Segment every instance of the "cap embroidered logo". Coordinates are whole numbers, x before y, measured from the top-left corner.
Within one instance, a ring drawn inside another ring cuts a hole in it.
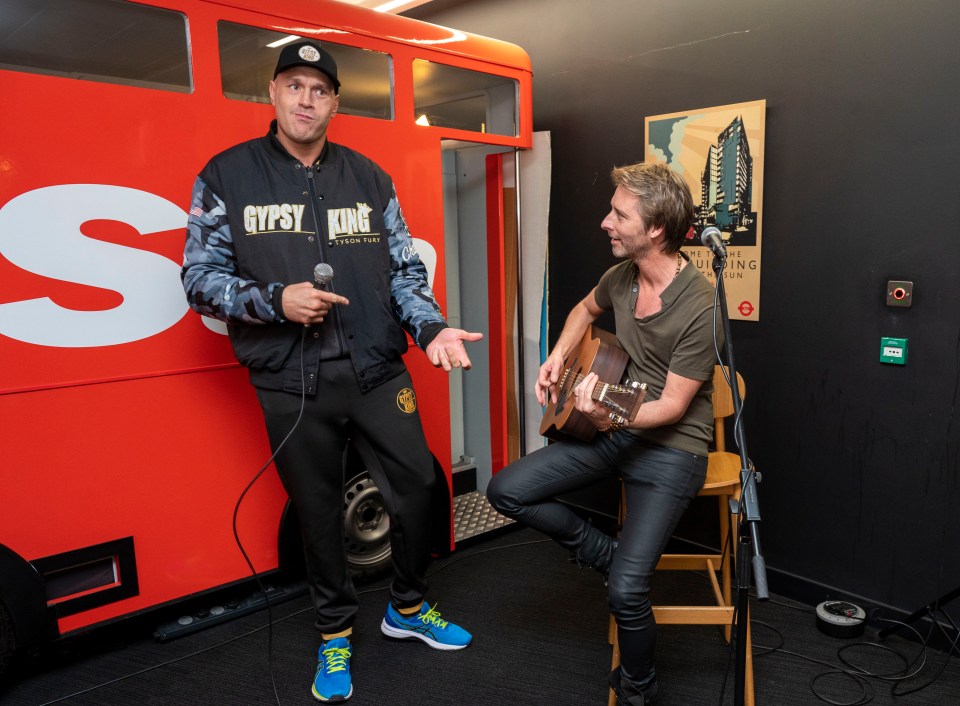
[[[306,45],[300,48],[299,55],[303,60],[314,62],[320,60],[320,54],[314,47]]]

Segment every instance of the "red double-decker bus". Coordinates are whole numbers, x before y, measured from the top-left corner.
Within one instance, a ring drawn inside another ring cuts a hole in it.
[[[266,90],[282,43],[303,37],[319,40],[338,62],[343,91],[330,139],[361,150],[390,171],[438,298],[454,324],[466,324],[471,306],[488,316],[478,381],[488,392],[479,402],[414,350],[407,361],[415,380],[429,445],[449,489],[452,465],[463,452],[464,409],[479,406],[489,425],[481,444],[496,468],[506,454],[504,283],[503,240],[487,248],[483,261],[460,253],[468,225],[451,231],[448,155],[464,148],[508,156],[531,145],[531,70],[527,54],[513,45],[325,0],[276,0],[268,5],[254,0],[5,0],[0,6],[0,80],[9,98],[0,118],[0,477],[0,663],[18,650],[242,581],[250,572],[235,544],[231,521],[240,493],[271,454],[254,392],[232,353],[222,325],[189,311],[178,279],[192,179],[212,154],[264,133],[273,113]],[[271,573],[300,558],[286,497],[272,468],[252,488],[238,509],[237,530],[257,572]],[[388,559],[387,521],[365,468],[377,460],[353,451],[345,460],[346,543],[353,564],[363,570]],[[488,287],[462,294],[459,274],[479,268]],[[503,229],[487,222],[479,238]]]

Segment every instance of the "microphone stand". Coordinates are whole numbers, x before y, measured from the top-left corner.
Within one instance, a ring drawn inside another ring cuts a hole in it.
[[[742,706],[744,701],[749,613],[749,590],[752,565],[758,600],[764,601],[769,599],[765,562],[760,550],[758,525],[760,517],[756,486],[758,481],[757,475],[748,457],[746,441],[742,420],[742,401],[738,385],[729,318],[722,273],[726,265],[726,257],[715,254],[712,265],[715,275],[717,294],[725,338],[725,349],[734,407],[734,437],[738,447],[741,464],[741,497],[738,504],[731,500],[731,507],[738,516],[737,531],[738,548],[736,569],[737,589],[735,613],[736,617],[736,669],[734,695],[735,706]],[[752,558],[748,562],[748,552]]]

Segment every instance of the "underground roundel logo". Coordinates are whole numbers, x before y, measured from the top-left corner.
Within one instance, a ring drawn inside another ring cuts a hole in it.
[[[410,388],[403,388],[398,394],[396,399],[398,408],[403,412],[407,414],[413,414],[416,410],[416,397],[414,391]]]
[[[314,47],[308,46],[302,46],[299,51],[299,55],[303,60],[308,61],[314,62],[319,60],[320,56],[318,51]]]

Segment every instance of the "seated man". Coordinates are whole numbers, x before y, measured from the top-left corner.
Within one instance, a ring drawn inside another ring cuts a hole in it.
[[[610,211],[600,226],[609,234],[613,254],[626,260],[608,270],[593,290],[571,310],[555,347],[539,371],[536,392],[542,406],[550,396],[554,403],[564,359],[577,347],[589,325],[608,309],[614,312],[617,338],[629,356],[627,378],[648,384],[646,399],[632,420],[623,418],[596,404],[589,394],[599,380],[593,372],[574,388],[575,410],[587,417],[600,432],[588,443],[573,440],[556,443],[520,459],[497,474],[488,486],[488,498],[497,510],[547,534],[574,553],[579,564],[594,567],[608,578],[610,606],[617,623],[622,666],[610,676],[621,705],[638,706],[651,703],[658,691],[653,661],[656,627],[648,594],[655,567],[683,512],[704,482],[713,421],[711,400],[714,351],[712,312],[714,289],[680,251],[694,215],[691,193],[682,178],[664,165],[636,164],[612,170],[615,188]],[[622,477],[627,511],[619,543],[580,518],[553,497],[609,477]]]

